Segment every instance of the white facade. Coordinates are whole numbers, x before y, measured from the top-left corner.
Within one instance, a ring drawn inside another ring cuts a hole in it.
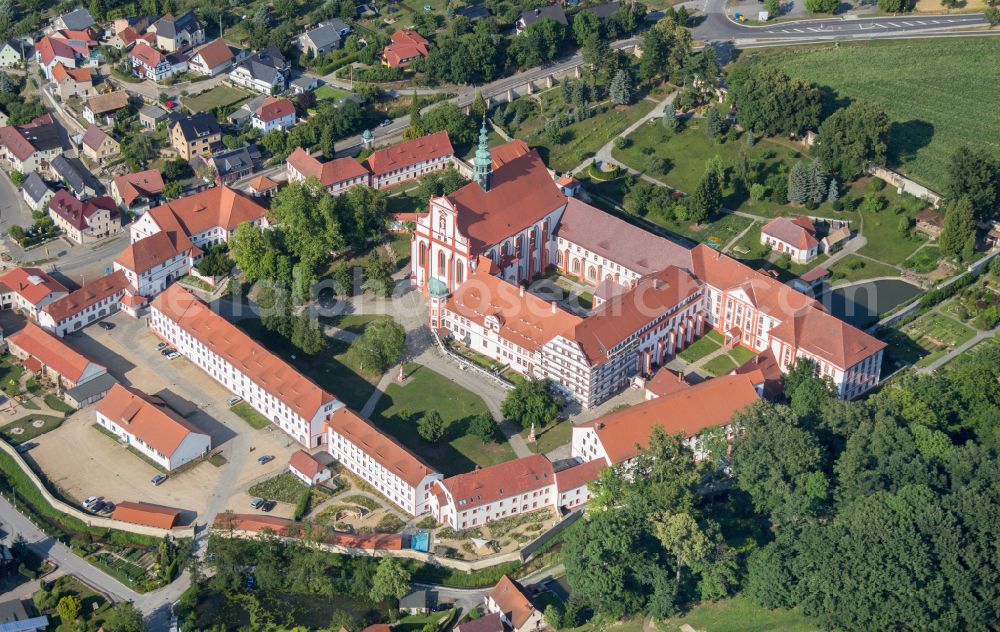
[[[431,498],[430,509],[432,514],[438,522],[449,526],[456,530],[480,526],[498,519],[549,507],[555,506],[559,495],[554,479],[550,479],[550,484],[513,496],[469,508],[463,508],[464,500],[456,501],[449,490],[443,485],[436,485],[434,489],[435,493]],[[438,499],[443,497],[444,502],[440,504]]]
[[[19,66],[23,61],[20,51],[9,43],[3,43],[0,47],[0,67],[6,67],[6,68]]]
[[[251,126],[255,129],[261,130],[262,135],[274,130],[285,130],[295,125],[296,121],[296,115],[293,110],[290,114],[268,121],[263,121],[256,112],[251,117]]]
[[[36,304],[32,304],[22,295],[15,291],[10,291],[0,294],[0,306],[4,309],[12,309],[20,312],[28,316],[31,320],[38,321],[40,312],[42,308],[59,298],[65,296],[68,292],[54,292],[42,299]]]
[[[336,196],[356,186],[370,186],[370,175],[364,174],[334,182],[325,187],[330,195]],[[286,176],[289,183],[306,181],[307,177],[293,167],[291,163],[286,163]]]
[[[54,195],[54,193],[50,188],[46,188],[46,192],[41,199],[42,200],[37,201],[31,198],[27,189],[22,188],[22,196],[25,201],[32,210],[39,211],[48,207],[49,202]]]
[[[263,94],[270,94],[275,87],[282,91],[285,87],[285,81],[282,73],[275,73],[273,81],[254,77],[250,70],[244,66],[240,66],[233,69],[229,74],[230,79],[233,84],[247,88]]]
[[[417,178],[429,173],[442,170],[450,166],[453,161],[453,154],[450,154],[415,163],[387,172],[372,176],[372,186],[377,189],[386,188],[405,181]]]
[[[785,253],[789,254],[792,260],[797,263],[807,263],[817,257],[819,253],[820,247],[818,243],[811,247],[803,249],[776,237],[762,232],[761,234],[760,243],[766,245],[780,253]]]
[[[327,425],[327,450],[336,460],[406,512],[415,516],[423,514],[430,509],[430,495],[433,482],[442,478],[440,473],[433,472],[425,475],[419,483],[412,485],[386,467],[378,460],[332,428]]]
[[[287,469],[297,478],[307,485],[311,486],[320,484],[330,479],[333,476],[328,468],[324,468],[311,477],[308,475],[298,470],[290,464]]]
[[[41,327],[61,338],[68,334],[79,330],[99,320],[118,312],[120,308],[120,301],[127,291],[123,288],[117,292],[72,315],[57,321],[46,311],[39,311],[38,322]]]
[[[167,470],[171,471],[183,465],[208,453],[211,448],[211,440],[208,434],[189,432],[172,454],[166,455],[161,453],[141,439],[107,417],[98,410],[96,416],[98,424],[114,434],[125,444],[135,449]]]
[[[165,290],[170,283],[188,274],[197,263],[196,259],[183,252],[174,255],[165,261],[147,270],[139,271],[132,270],[116,260],[113,264],[114,270],[123,270],[129,282],[139,295],[146,296],[154,296]]]
[[[175,64],[170,62],[165,56],[160,62],[154,66],[146,63],[134,56],[130,56],[133,68],[133,73],[143,78],[149,79],[155,82],[162,81],[178,73],[181,73],[187,70],[188,64],[186,61]]]
[[[155,304],[150,308],[149,327],[162,338],[171,344],[183,355],[234,394],[240,397],[248,404],[300,444],[309,448],[319,446],[324,438],[324,424],[327,417],[343,404],[336,399],[320,407],[310,420],[299,415],[286,403],[255,382],[238,367],[231,364],[179,326],[175,321],[158,309]]]

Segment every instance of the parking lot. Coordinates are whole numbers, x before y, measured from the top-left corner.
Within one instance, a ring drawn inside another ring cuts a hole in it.
[[[270,426],[257,431],[229,410],[226,400],[232,395],[184,357],[169,361],[156,349],[159,339],[146,329],[146,319],[136,320],[120,312],[106,321],[116,325],[111,331],[94,326],[66,338],[73,347],[104,366],[123,384],[160,397],[178,412],[212,436],[213,449],[220,449],[227,463],[219,467],[206,462],[187,468],[155,488],[149,481],[158,471],[95,428],[94,406],[76,412],[60,429],[40,437],[31,455],[50,479],[72,498],[80,500],[92,495],[101,495],[115,502],[122,500],[145,501],[169,505],[210,517],[228,508],[240,512],[250,511],[246,488],[285,469],[288,458],[299,446],[286,435]],[[260,466],[257,457],[272,454],[276,459]]]

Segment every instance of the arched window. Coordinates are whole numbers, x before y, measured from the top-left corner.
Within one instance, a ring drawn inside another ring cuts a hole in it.
[[[425,243],[421,242],[419,245],[419,264],[421,267],[426,266],[427,247]]]
[[[563,255],[562,251],[557,251],[557,257],[556,255],[557,264],[561,266],[563,263],[564,258]]]
[[[463,283],[464,277],[464,265],[462,261],[457,261],[455,268],[455,279],[456,285]]]
[[[446,276],[446,256],[444,250],[439,251],[438,260],[438,274],[441,276]]]
[[[594,280],[596,276],[596,269],[592,266],[588,267],[588,271],[587,275],[589,280]]]
[[[580,274],[581,268],[581,263],[579,259],[574,259],[572,265],[572,272],[575,274]]]

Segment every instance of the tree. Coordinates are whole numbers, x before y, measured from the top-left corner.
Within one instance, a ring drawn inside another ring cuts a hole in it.
[[[781,13],[781,4],[780,0],[765,0],[764,5],[765,10],[769,13],[769,19],[771,19],[779,17]]]
[[[975,236],[975,222],[972,203],[969,197],[961,197],[950,205],[945,215],[943,229],[939,240],[939,244],[942,255],[950,257],[958,256],[969,238]]]
[[[164,185],[162,192],[163,197],[168,200],[172,200],[180,198],[183,194],[183,188],[180,182],[176,181],[167,181]]]
[[[766,193],[766,188],[763,184],[757,183],[753,183],[750,188],[749,193],[749,197],[752,202],[757,202],[763,199]]]
[[[592,38],[601,36],[601,24],[599,19],[593,11],[585,9],[576,14],[573,18],[572,25],[573,38],[580,47]],[[644,54],[646,49],[644,48]]]
[[[627,70],[621,69],[614,76],[609,87],[609,97],[611,102],[617,105],[628,105],[631,101],[631,83]]]
[[[213,277],[219,277],[228,274],[232,266],[232,262],[230,259],[225,245],[221,245],[210,248],[205,254],[197,266],[198,272],[204,276]]]
[[[386,260],[381,257],[377,250],[371,253],[367,259],[365,265],[365,286],[376,295],[386,297],[391,296],[394,288],[394,284],[391,276],[392,272],[391,264]]]
[[[388,600],[398,600],[408,593],[410,581],[410,572],[403,567],[394,556],[384,556],[380,561],[372,581],[369,597],[373,602],[382,602]]]
[[[812,13],[834,13],[837,9],[839,5],[839,0],[805,0],[805,6],[808,11]]]
[[[341,262],[332,270],[332,279],[334,286],[334,294],[341,296],[352,296],[354,293],[354,268],[345,262]]]
[[[807,201],[817,205],[823,202],[828,194],[827,182],[826,181],[827,175],[820,162],[814,159],[809,168],[808,176]]]
[[[709,107],[705,117],[705,124],[704,131],[707,137],[714,140],[723,132],[723,123],[721,115],[717,107]]]
[[[898,13],[910,11],[915,7],[915,0],[878,0],[877,4],[880,10],[886,13]]]
[[[883,107],[877,103],[863,100],[854,102],[845,108],[838,110],[823,122],[819,129],[815,152],[824,165],[838,177],[845,181],[851,180],[863,173],[868,163],[883,164],[885,160],[890,121]]]
[[[46,586],[42,580],[40,589],[32,596],[33,604],[40,613],[55,608],[58,602],[58,595],[56,594]]]
[[[545,622],[550,629],[557,630],[562,626],[562,614],[559,609],[555,604],[550,603],[549,605],[545,607],[543,617]]]
[[[130,602],[118,602],[112,609],[110,614],[103,624],[103,629],[107,632],[145,632],[146,627],[143,621],[142,613]]]
[[[401,358],[405,349],[405,330],[401,325],[390,318],[380,318],[369,323],[360,337],[356,338],[351,344],[350,351],[357,358],[362,368],[368,371],[383,373],[398,362]]]
[[[435,443],[444,438],[446,431],[445,423],[439,413],[435,410],[431,410],[424,414],[419,420],[417,424],[418,435],[428,442]]]
[[[974,149],[964,146],[956,150],[952,156],[948,171],[949,177],[946,193],[952,199],[956,200],[962,197],[967,197],[972,205],[974,217],[981,221],[989,221],[1000,212],[1000,160],[983,149]]]
[[[238,225],[229,243],[229,251],[234,261],[243,274],[247,282],[252,283],[262,278],[264,271],[264,260],[269,248],[264,232],[261,228],[249,222],[244,222]]]
[[[819,125],[822,108],[820,91],[816,86],[789,77],[784,71],[770,63],[761,61],[738,62],[727,77],[730,87],[729,97],[736,106],[736,119],[745,130],[767,135],[790,134],[800,135]]]
[[[81,602],[75,595],[64,595],[59,601],[56,608],[61,620],[66,623],[71,623],[76,621],[79,616],[81,608]]]
[[[984,12],[984,20],[989,24],[991,28],[996,25],[1000,24],[1000,8],[995,6],[991,6],[986,8]]]
[[[801,161],[797,161],[793,166],[788,176],[788,186],[787,193],[789,202],[795,204],[804,204],[808,198],[809,180],[809,174],[807,169]]]
[[[313,318],[306,309],[293,320],[291,340],[292,344],[304,353],[308,355],[315,355],[321,352],[326,346],[327,342],[327,338],[322,331],[318,319]]]
[[[661,125],[665,128],[672,131],[676,130],[678,122],[676,109],[672,102],[665,105],[663,116],[661,120]]]
[[[674,556],[675,575],[674,592],[675,597],[680,590],[683,567],[692,567],[705,561],[711,552],[712,544],[710,540],[701,529],[696,521],[689,513],[681,513],[666,513],[661,515],[656,525],[657,536],[667,552]]]
[[[478,437],[485,443],[490,443],[496,441],[499,429],[497,423],[492,414],[487,410],[472,418],[469,427],[470,433]]]
[[[533,424],[538,428],[542,428],[555,421],[560,407],[552,394],[550,384],[547,379],[528,378],[517,383],[513,389],[509,391],[501,405],[501,412],[505,417],[518,423],[522,428],[527,429]]]
[[[827,194],[827,201],[831,202],[835,202],[839,197],[839,188],[838,183],[836,178],[830,177],[829,184]]]
[[[718,173],[715,169],[708,169],[700,181],[695,191],[686,201],[690,219],[695,222],[702,222],[718,213],[722,207],[722,185]]]
[[[476,119],[482,119],[486,117],[488,110],[488,106],[481,90],[477,90],[475,98],[470,107],[470,112],[474,115]]]

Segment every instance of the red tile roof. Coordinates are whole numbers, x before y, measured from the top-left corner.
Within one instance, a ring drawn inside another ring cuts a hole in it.
[[[460,232],[469,238],[474,251],[486,248],[538,222],[565,204],[567,199],[556,186],[537,152],[533,151],[513,160],[492,173],[490,191],[485,191],[474,181],[447,197],[458,211],[458,223]]]
[[[348,440],[410,486],[415,487],[427,476],[435,472],[418,457],[393,439],[379,430],[370,421],[343,406],[335,411],[327,421],[328,427]]]
[[[75,54],[73,50],[64,39],[56,38],[47,36],[42,38],[35,44],[35,48],[43,64],[47,66],[57,57],[71,60],[75,60]]]
[[[510,622],[515,630],[523,626],[535,611],[535,607],[520,584],[505,574],[488,595]]]
[[[138,275],[155,267],[183,253],[193,257],[200,251],[193,246],[190,241],[184,234],[177,231],[161,231],[130,244],[125,250],[115,261]]]
[[[261,345],[237,327],[213,311],[186,290],[176,284],[171,286],[153,300],[152,306],[176,323],[179,327],[245,375],[262,389],[284,403],[296,414],[307,420],[312,420],[326,404],[337,402],[335,398]]]
[[[772,220],[761,229],[762,233],[799,249],[806,250],[817,246],[818,242],[814,236],[815,229],[810,230],[804,227],[804,223],[799,219],[793,220],[783,216]],[[810,227],[812,225],[808,218],[804,218]]]
[[[43,307],[42,311],[50,315],[57,324],[110,297],[131,287],[123,271],[117,270],[108,275],[103,276],[62,297]]]
[[[745,374],[750,375],[759,374],[759,378],[750,378],[755,380],[763,378],[763,395],[766,399],[774,400],[782,394],[782,386],[783,374],[779,364],[770,348],[761,352],[733,371],[736,374]]]
[[[92,71],[88,68],[68,68],[60,62],[56,62],[52,69],[52,73],[53,79],[60,84],[68,78],[72,78],[75,82],[93,82]]]
[[[218,38],[196,50],[192,56],[192,60],[196,57],[201,57],[206,68],[213,69],[235,58],[228,44],[222,38]]]
[[[245,196],[226,186],[216,186],[190,196],[183,197],[153,208],[148,211],[149,215],[162,230],[179,229],[190,237],[216,227],[220,227],[231,232],[240,224],[259,220],[267,216],[266,209],[249,197]]]
[[[394,43],[406,43],[416,45],[423,45],[425,46],[430,42],[416,31],[410,30],[398,29],[390,36],[390,40]]]
[[[258,192],[269,190],[279,186],[277,182],[264,175],[260,175],[249,183],[250,188]]]
[[[635,457],[646,444],[653,429],[659,425],[669,436],[679,432],[691,438],[707,428],[728,424],[734,414],[758,399],[752,380],[745,375],[725,375],[701,383],[681,391],[637,404],[582,424],[577,427],[593,428],[612,464],[617,464]]]
[[[155,68],[166,59],[164,55],[143,41],[138,41],[130,53],[130,57],[137,59],[148,67]]]
[[[407,61],[416,57],[427,57],[429,53],[427,47],[428,41],[416,32],[412,31],[397,30],[390,38],[392,43],[384,47],[383,56],[390,67],[398,67],[407,65]]]
[[[689,388],[691,385],[686,381],[681,373],[676,373],[664,367],[659,369],[655,375],[645,385],[645,391],[659,397]]]
[[[527,144],[522,139],[513,139],[490,150],[492,162],[492,168],[496,170],[515,159],[525,155],[531,151]]]
[[[64,189],[60,189],[51,199],[49,203],[49,210],[62,218],[77,230],[85,230],[89,225],[89,220],[97,211],[108,210],[112,219],[118,218],[118,209],[114,200],[106,196],[88,199],[84,201],[79,200]]]
[[[449,490],[458,511],[462,511],[545,488],[555,484],[555,474],[552,464],[544,455],[536,454],[475,470],[440,480],[435,484]]]
[[[256,112],[257,117],[266,123],[289,116],[295,113],[295,107],[290,99],[267,96],[258,108]]]
[[[460,624],[455,627],[456,632],[504,632],[505,629],[501,617],[500,613],[490,613],[476,619],[470,620]]]
[[[142,502],[122,501],[117,504],[111,518],[115,520],[164,529],[172,529],[176,524],[183,510]]]
[[[369,173],[365,167],[352,158],[345,157],[322,163],[315,158],[309,155],[307,151],[300,147],[295,149],[287,159],[287,163],[295,170],[307,178],[317,178],[323,187],[329,187],[341,182],[360,177],[367,177]]]
[[[289,460],[289,466],[298,472],[311,479],[327,468],[313,456],[307,452],[301,449],[292,454]]]
[[[375,176],[406,168],[418,163],[455,154],[446,130],[435,133],[391,146],[372,153],[364,163],[365,167]]]
[[[139,391],[116,383],[98,405],[96,411],[164,456],[170,458],[186,438],[191,434],[207,434],[186,420],[162,403]]]
[[[162,192],[164,184],[161,174],[156,168],[144,171],[126,174],[113,179],[113,185],[117,190],[125,206],[129,207],[137,198],[142,197],[152,198]]]
[[[829,270],[821,266],[817,266],[798,277],[804,282],[811,283],[825,277],[830,274]]]
[[[557,485],[557,489],[560,493],[580,487],[596,480],[601,472],[608,464],[602,459],[596,459],[588,462],[576,464],[568,468],[555,473],[555,477]]]
[[[769,331],[771,336],[807,353],[822,359],[842,369],[847,369],[885,348],[887,344],[846,323],[817,307],[811,307],[800,311]]]
[[[231,527],[238,530],[257,532],[267,529],[278,535],[303,535],[299,532],[302,528],[301,523],[296,523],[289,519],[253,514],[231,514],[221,513],[216,516],[214,524],[214,529],[227,529]],[[402,534],[362,534],[356,535],[337,532],[323,534],[322,541],[327,544],[357,549],[380,550],[402,550]]]
[[[26,267],[16,267],[0,276],[0,282],[12,291],[18,294],[31,305],[36,306],[51,295],[55,293],[68,292],[67,288],[39,268]]]
[[[81,379],[88,368],[92,366],[100,367],[81,354],[76,351],[65,342],[42,329],[33,323],[28,321],[23,329],[13,334],[7,338],[8,342],[19,348],[46,366],[71,382],[76,383]]]

